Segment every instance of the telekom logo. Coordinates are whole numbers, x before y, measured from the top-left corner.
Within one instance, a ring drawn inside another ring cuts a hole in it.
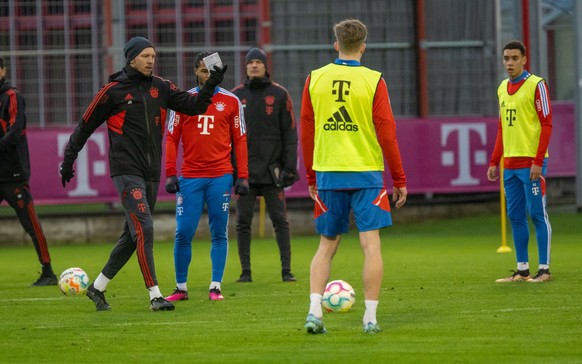
[[[441,125],[441,147],[446,148],[451,137],[457,139],[457,151],[445,150],[441,152],[441,162],[442,166],[457,166],[458,174],[456,178],[450,181],[452,186],[468,186],[479,185],[481,179],[471,176],[471,165],[488,165],[486,146],[487,140],[486,123],[472,122],[463,124],[457,123],[445,123]],[[472,147],[470,142],[472,133],[476,133],[482,145]]]
[[[198,122],[197,127],[202,130],[200,134],[205,135],[210,135],[210,131],[209,130],[214,128],[214,116],[212,115],[199,115],[198,118]]]
[[[75,163],[75,177],[70,183],[76,187],[72,190],[67,192],[68,197],[89,197],[98,196],[99,192],[90,186],[90,176],[105,176],[107,173],[106,150],[105,133],[101,132],[95,132],[88,140],[84,147],[79,153]],[[61,159],[64,155],[64,150],[69,140],[70,134],[58,134],[58,152]],[[98,148],[98,157],[103,157],[103,159],[89,160],[89,148],[92,143]]]

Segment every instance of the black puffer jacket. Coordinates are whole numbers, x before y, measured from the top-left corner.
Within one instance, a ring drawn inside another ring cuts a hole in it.
[[[136,175],[152,181],[159,181],[161,170],[162,140],[165,127],[166,112],[169,108],[188,115],[201,114],[207,110],[213,91],[205,90],[196,97],[179,89],[170,81],[156,76],[146,76],[127,65],[120,71],[110,76],[109,81],[96,95],[73,133],[65,150],[64,163],[72,163],[91,135],[103,122],[107,122],[110,143],[109,154],[110,176],[127,175]]]
[[[30,177],[30,163],[26,131],[25,101],[22,95],[15,90],[3,77],[0,81],[0,182],[15,182],[28,181]]]
[[[297,174],[297,132],[291,97],[285,88],[266,77],[261,79],[246,80],[231,91],[241,100],[243,105],[247,132],[249,183],[262,184],[274,184],[269,166],[277,165],[282,170]]]

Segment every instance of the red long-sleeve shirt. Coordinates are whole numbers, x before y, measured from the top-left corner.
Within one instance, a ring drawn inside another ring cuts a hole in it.
[[[177,169],[176,162],[178,154],[178,148],[181,139],[183,146],[183,163],[181,167],[181,176],[188,178],[208,178],[217,177],[233,172],[233,167],[231,159],[231,153],[233,149],[236,157],[238,178],[248,178],[248,160],[245,122],[242,106],[238,98],[230,92],[221,88],[217,88],[210,105],[204,114],[192,116],[172,112],[169,118],[166,148],[166,176],[177,176]],[[198,93],[198,87],[188,91],[193,94]]]

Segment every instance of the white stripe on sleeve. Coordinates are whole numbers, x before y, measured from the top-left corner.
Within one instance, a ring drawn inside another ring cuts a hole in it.
[[[548,96],[547,89],[544,82],[542,81],[540,82],[539,82],[537,87],[539,92],[543,115],[545,118],[550,112],[549,101]]]

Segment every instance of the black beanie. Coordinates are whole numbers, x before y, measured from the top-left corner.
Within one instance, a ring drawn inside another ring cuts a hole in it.
[[[260,60],[266,67],[267,65],[267,57],[266,53],[262,50],[258,48],[253,48],[247,52],[245,59],[247,65],[251,60],[256,59]]]
[[[124,54],[126,59],[129,64],[132,60],[136,57],[145,49],[150,47],[154,48],[150,41],[145,38],[136,36],[130,39],[127,43],[124,48]]]

